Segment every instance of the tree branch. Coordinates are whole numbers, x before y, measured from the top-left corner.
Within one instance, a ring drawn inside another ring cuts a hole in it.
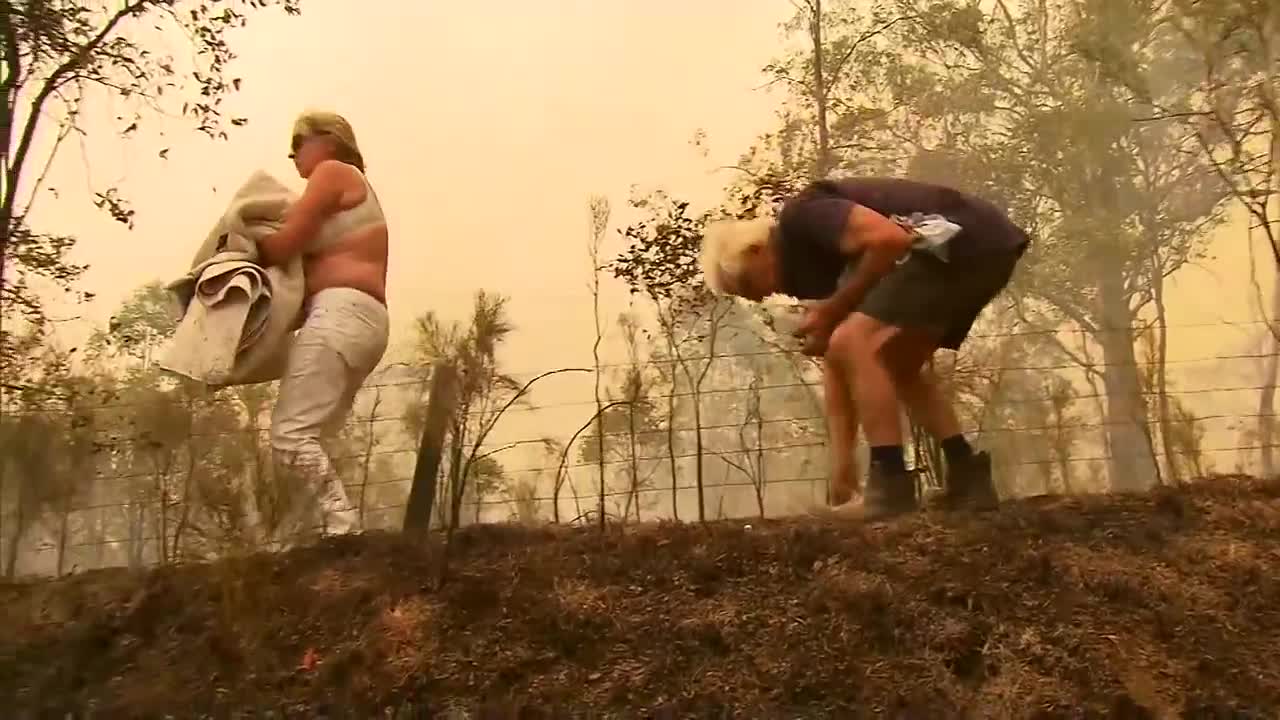
[[[3,42],[6,71],[0,86],[3,90],[4,100],[3,117],[0,117],[0,132],[3,136],[0,154],[5,160],[6,180],[8,176],[9,147],[15,110],[17,102],[17,90],[23,69],[17,39],[17,34],[13,24],[12,11],[9,0],[5,0],[6,6],[4,12],[0,13],[0,35]]]
[[[137,13],[156,0],[134,0],[124,4],[106,23],[96,35],[80,47],[78,51],[56,68],[45,81],[29,105],[30,110],[17,148],[12,154],[12,160],[7,172],[5,194],[0,215],[5,223],[4,234],[0,239],[0,257],[3,257],[3,250],[8,244],[8,222],[12,217],[19,178],[42,114],[44,105],[48,99],[61,85],[65,77],[77,69],[106,41],[118,24],[126,18]]]
[[[1175,119],[1182,119],[1198,117],[1212,117],[1213,113],[1206,111],[1186,111],[1182,112],[1166,112],[1144,117],[1135,117],[1131,119],[1133,122],[1140,123],[1154,122]]]
[[[1086,317],[1084,313],[1073,307],[1057,294],[1042,287],[1032,292],[1056,308],[1083,329],[1092,334],[1097,334],[1098,330],[1097,326]]]
[[[830,74],[825,83],[826,88],[832,88],[838,81],[841,73],[854,52],[864,43],[882,35],[900,22],[919,20],[919,15],[911,15],[907,16],[899,16],[875,29],[866,31],[855,40],[851,44],[842,55],[832,66]]]
[[[51,168],[58,149],[62,143],[74,128],[75,117],[78,113],[78,109],[74,109],[69,112],[69,117],[60,124],[58,133],[55,137],[52,148],[50,150],[44,166],[32,185],[29,199],[23,207],[22,214],[14,219],[22,222],[29,213],[35,202],[39,188],[42,186]]]
[[[558,519],[559,493],[563,483],[561,479],[564,474],[568,454],[577,438],[593,424],[605,412],[614,407],[628,405],[630,401],[614,401],[603,406],[595,413],[575,432],[564,446],[553,483],[553,511]],[[575,488],[575,503],[577,499],[577,493]]]
[[[593,372],[589,369],[581,368],[563,368],[542,373],[526,382],[501,408],[497,410],[481,428],[475,438],[467,460],[462,469],[463,480],[477,458],[480,447],[498,421],[507,410],[524,396],[532,385],[544,378],[559,374],[571,372]]]

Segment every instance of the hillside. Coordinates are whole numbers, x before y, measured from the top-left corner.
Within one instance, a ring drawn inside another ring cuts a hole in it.
[[[893,709],[892,717],[1121,717],[1276,718],[1280,702],[1280,482],[1217,478],[1152,496],[1024,500],[987,516],[929,515],[869,526],[809,519],[636,527],[602,537],[593,530],[478,526],[458,535],[449,582],[436,590],[440,551],[385,534],[333,540],[311,549],[150,572],[98,571],[51,583],[0,587],[0,704],[21,718],[97,707],[94,717],[226,716],[292,708],[305,717],[382,717],[386,707],[417,708],[416,718],[462,707],[473,717],[560,717],[592,709],[598,717],[861,717]]]

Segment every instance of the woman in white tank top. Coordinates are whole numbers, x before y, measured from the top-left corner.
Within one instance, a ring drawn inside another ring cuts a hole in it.
[[[385,302],[387,235],[382,208],[364,176],[364,162],[349,122],[334,113],[308,112],[299,117],[294,126],[290,156],[307,186],[299,200],[289,209],[281,230],[259,244],[264,264],[284,263],[300,253],[308,276],[304,320],[295,335],[271,422],[271,440],[280,487],[286,490],[287,508],[277,529],[279,535],[309,534],[317,519],[321,534],[342,534],[357,530],[358,515],[320,440],[341,427],[352,407],[358,390],[383,357],[389,338],[389,320]]]

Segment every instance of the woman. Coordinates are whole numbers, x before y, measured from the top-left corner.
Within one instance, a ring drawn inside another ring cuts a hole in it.
[[[365,166],[350,124],[340,116],[325,112],[306,112],[294,124],[290,156],[300,176],[308,182],[302,196],[287,210],[280,230],[262,241],[259,248],[264,264],[282,264],[301,254],[305,275],[304,319],[294,338],[271,422],[271,442],[277,466],[318,491],[323,533],[343,534],[356,530],[358,516],[321,442],[321,438],[342,425],[351,409],[357,391],[382,358],[388,344],[389,324],[385,293],[388,252],[388,232],[382,209],[364,174]]]

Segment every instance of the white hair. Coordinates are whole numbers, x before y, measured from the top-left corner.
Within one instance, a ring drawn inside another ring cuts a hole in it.
[[[752,249],[767,244],[775,223],[774,217],[765,216],[744,220],[732,219],[713,221],[705,226],[699,263],[707,286],[714,292],[724,294],[728,285],[734,284],[743,272],[746,254]]]

